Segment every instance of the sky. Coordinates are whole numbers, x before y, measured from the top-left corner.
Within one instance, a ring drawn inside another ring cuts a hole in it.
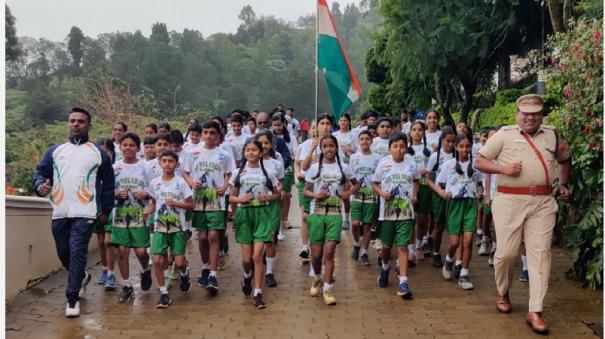
[[[95,37],[99,34],[113,32],[133,32],[139,28],[148,37],[153,23],[159,22],[166,23],[169,31],[177,31],[182,32],[184,28],[199,30],[205,37],[218,32],[235,33],[241,22],[237,17],[244,6],[251,5],[257,17],[272,15],[292,22],[301,16],[315,12],[316,0],[166,0],[6,0],[16,21],[17,35],[38,38],[46,38],[53,41],[63,41],[72,26],[78,26],[86,36]],[[350,3],[359,3],[359,0],[338,0],[341,8]],[[330,7],[333,1],[328,0]]]

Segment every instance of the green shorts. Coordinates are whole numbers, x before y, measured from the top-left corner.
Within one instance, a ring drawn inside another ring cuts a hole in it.
[[[166,255],[169,248],[171,254],[175,256],[181,255],[185,254],[186,246],[186,239],[185,235],[183,231],[178,231],[173,233],[155,232],[152,238],[151,245],[151,250],[152,254],[157,255]]]
[[[411,242],[412,233],[414,222],[413,220],[405,220],[403,221],[380,221],[380,224],[378,236],[384,246],[391,248],[393,245],[399,247],[407,246]]]
[[[445,226],[446,201],[442,198],[436,192],[432,192],[432,204],[431,209],[433,221],[436,224]]]
[[[113,227],[111,231],[110,243],[116,246],[124,246],[130,248],[145,248],[150,247],[150,242],[149,231],[147,227],[133,227],[129,228],[117,227]]]
[[[305,197],[303,192],[305,184],[305,180],[304,179],[299,182],[297,186],[298,190],[299,205],[303,210],[305,213],[309,213],[310,209],[310,200],[306,197]]]
[[[281,217],[281,203],[278,201],[271,201],[269,207],[269,218],[271,222],[272,230],[276,232],[278,231],[280,227]]]
[[[233,221],[235,226],[235,238],[237,242],[241,244],[264,243],[271,243],[273,240],[273,233],[274,229],[270,219],[271,210],[271,206],[264,206],[260,207],[238,207],[235,213]]]
[[[449,235],[459,235],[465,232],[475,232],[476,228],[477,214],[477,206],[475,198],[464,198],[462,199],[453,199],[448,201],[446,209],[447,217],[447,227]]]
[[[432,195],[431,194],[432,190],[426,185],[420,185],[417,197],[417,201],[414,207],[414,212],[421,214],[428,214],[431,210]]]
[[[193,211],[191,210],[186,210],[185,215],[185,219],[187,222],[191,222],[193,214]]]
[[[293,186],[295,181],[294,178],[294,173],[292,172],[286,172],[282,183],[282,190],[285,192],[290,193],[291,191],[292,186]]]
[[[323,244],[326,242],[333,241],[337,243],[340,242],[342,226],[343,221],[342,216],[336,215],[324,215],[310,214],[307,218],[309,241],[312,244]]]
[[[226,230],[225,217],[225,211],[211,211],[207,212],[199,211],[193,211],[191,219],[191,226],[198,231],[219,230]]]
[[[359,221],[363,224],[372,224],[376,217],[377,208],[378,204],[371,202],[370,203],[366,202],[351,201],[351,205],[350,210],[351,221]]]

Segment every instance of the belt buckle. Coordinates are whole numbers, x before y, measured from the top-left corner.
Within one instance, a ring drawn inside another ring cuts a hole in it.
[[[531,195],[535,196],[536,194],[536,186],[531,186],[530,185],[529,190],[530,195]]]

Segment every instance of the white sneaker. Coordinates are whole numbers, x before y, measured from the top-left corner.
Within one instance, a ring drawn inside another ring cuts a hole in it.
[[[478,253],[480,256],[484,256],[489,254],[488,248],[488,244],[487,241],[483,240],[480,245],[478,252]]]
[[[416,262],[416,253],[413,251],[408,251],[408,261]]]
[[[373,248],[377,250],[381,250],[382,246],[382,243],[380,239],[377,239],[374,241]]]
[[[79,292],[79,296],[80,298],[84,296],[86,293],[86,288],[92,277],[90,273],[86,271],[85,272],[85,276],[82,282],[80,291]]]
[[[278,241],[282,241],[286,239],[284,238],[286,238],[284,234],[280,231],[277,236]]]
[[[70,307],[69,302],[67,303],[66,304],[65,316],[69,318],[78,317],[79,317],[80,313],[80,305],[78,300],[73,307]]]
[[[343,221],[342,225],[342,229],[345,230],[349,230],[350,228],[350,222],[348,221]]]

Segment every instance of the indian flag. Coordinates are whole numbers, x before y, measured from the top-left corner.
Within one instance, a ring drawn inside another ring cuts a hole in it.
[[[361,88],[354,73],[342,44],[342,41],[338,32],[332,15],[328,7],[326,0],[318,0],[317,26],[318,30],[317,51],[317,57],[318,69],[322,70],[325,77],[334,117],[337,119],[361,96]]]

